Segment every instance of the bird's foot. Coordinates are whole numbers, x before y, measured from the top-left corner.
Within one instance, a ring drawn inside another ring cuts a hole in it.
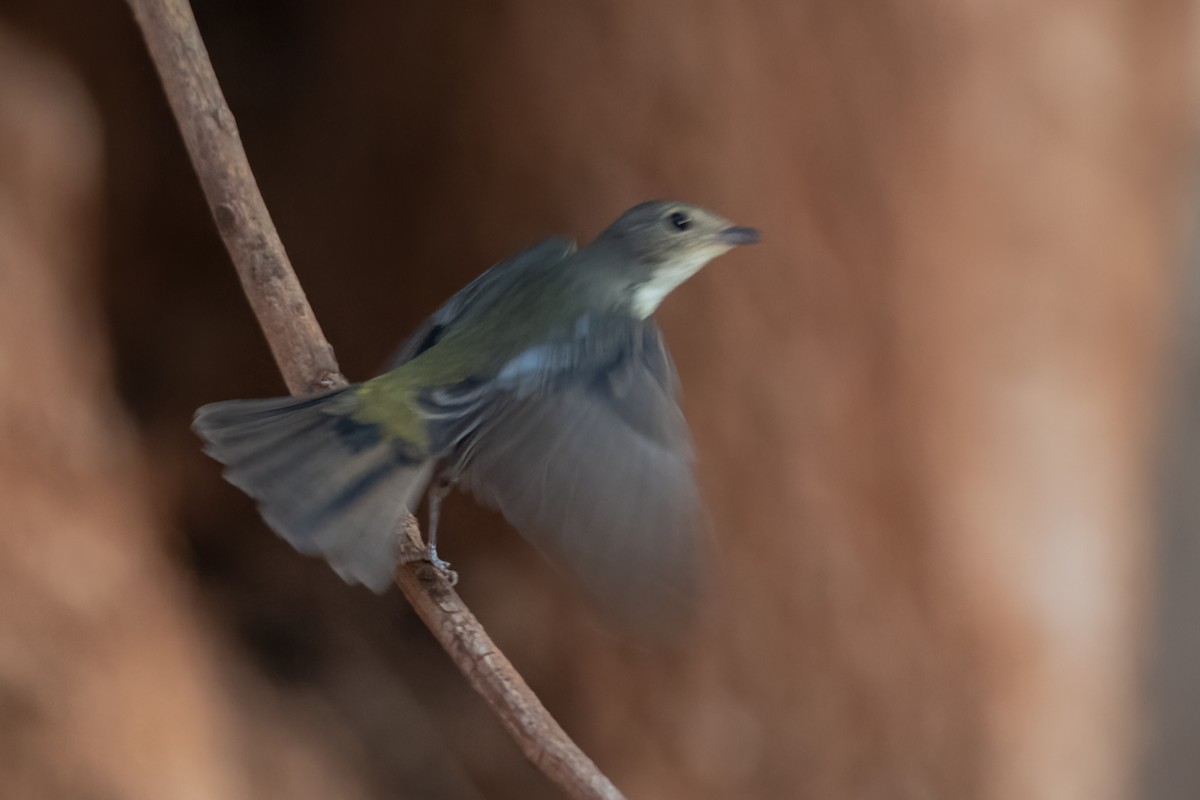
[[[426,555],[426,559],[433,567],[452,587],[456,585],[458,581],[458,573],[451,568],[450,562],[441,559],[437,554],[436,549],[431,547]]]

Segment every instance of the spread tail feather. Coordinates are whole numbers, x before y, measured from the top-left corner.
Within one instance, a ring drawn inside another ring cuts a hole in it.
[[[259,502],[260,512],[272,529],[302,553],[322,555],[348,583],[361,583],[379,593],[390,584],[398,553],[399,524],[407,510],[414,510],[428,482],[432,464],[405,442],[389,436],[376,425],[353,418],[359,403],[352,386],[314,397],[222,401],[198,409],[192,428],[206,442],[205,451],[226,466],[225,478]]]

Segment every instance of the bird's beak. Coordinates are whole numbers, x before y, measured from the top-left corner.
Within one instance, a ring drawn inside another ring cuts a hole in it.
[[[758,243],[760,240],[760,234],[756,229],[749,227],[732,226],[721,231],[718,235],[720,240],[724,243],[733,246]]]

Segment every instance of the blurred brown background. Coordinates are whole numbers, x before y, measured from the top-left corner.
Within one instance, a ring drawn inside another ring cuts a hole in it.
[[[366,378],[425,314],[489,263],[553,232],[590,238],[624,207],[650,197],[686,198],[765,231],[765,244],[720,260],[667,301],[660,316],[681,371],[702,481],[724,553],[719,602],[689,650],[665,654],[612,638],[501,521],[455,496],[445,515],[446,553],[464,577],[461,592],[563,725],[632,798],[1179,798],[1200,798],[1200,493],[1200,282],[1190,265],[1197,84],[1197,9],[1189,2],[844,3],[828,0],[423,3],[195,0],[195,10],[263,191],[304,285],[348,377]],[[219,242],[131,15],[119,0],[0,0],[0,758],[5,798],[554,798],[396,594],[377,599],[279,543],[200,451],[188,428],[193,408],[211,400],[282,393],[282,386]]]

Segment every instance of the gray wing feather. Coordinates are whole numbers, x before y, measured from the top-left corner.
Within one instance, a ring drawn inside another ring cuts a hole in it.
[[[600,605],[625,624],[656,626],[681,619],[693,604],[706,545],[706,527],[693,474],[691,440],[677,402],[675,372],[653,323],[624,319],[618,324],[607,322],[607,331],[588,330],[589,341],[610,343],[587,354],[592,364],[573,363],[570,370],[536,369],[537,365],[562,365],[562,358],[528,359],[527,369],[520,370],[480,415],[486,419],[469,437],[460,481],[483,502],[499,509],[509,521],[553,562],[573,576]]]
[[[429,317],[404,341],[393,355],[384,371],[389,371],[412,359],[434,344],[441,331],[455,320],[464,308],[486,288],[505,280],[533,265],[560,261],[576,251],[576,242],[560,237],[551,237],[491,267],[454,295]]]

